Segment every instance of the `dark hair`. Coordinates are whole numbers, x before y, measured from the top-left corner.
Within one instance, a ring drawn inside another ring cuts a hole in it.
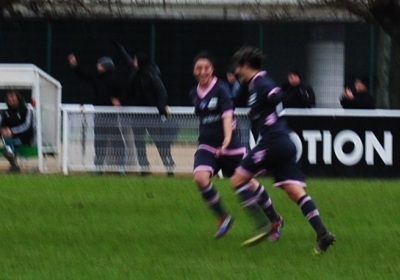
[[[139,70],[143,70],[150,64],[150,60],[147,54],[143,52],[137,52],[135,55],[139,69]]]
[[[6,91],[5,100],[8,107],[9,104],[7,100],[7,96],[10,94],[15,94],[18,100],[18,106],[25,106],[25,100],[24,98],[18,90],[11,90],[13,89]]]
[[[301,81],[302,76],[301,78],[300,72],[296,69],[289,69],[288,74],[289,76],[290,74],[298,76],[300,79]]]
[[[102,65],[107,72],[110,71],[114,71],[115,69],[114,63],[112,59],[111,58],[107,56],[102,56],[104,57],[100,57],[97,61],[98,64]]]
[[[235,74],[235,69],[234,65],[229,65],[226,69],[226,73],[230,73]]]
[[[251,68],[256,69],[261,69],[262,67],[262,63],[265,57],[261,50],[252,46],[244,46],[235,52],[236,53],[232,56],[231,63],[232,65],[237,66],[241,66],[245,64],[246,63],[248,63]]]
[[[215,67],[215,60],[213,55],[209,52],[205,50],[203,51],[202,51],[195,56],[193,60],[192,67],[194,67],[194,66],[198,60],[202,59],[206,59],[210,61],[213,67]]]

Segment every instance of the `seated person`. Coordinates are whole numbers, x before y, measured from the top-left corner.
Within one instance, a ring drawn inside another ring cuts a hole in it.
[[[33,110],[28,107],[25,102],[23,97],[16,90],[11,90],[6,93],[6,102],[8,109],[3,112],[1,123],[1,135],[5,150],[4,151],[4,155],[11,165],[10,172],[20,172],[20,168],[16,159],[16,155],[18,152],[18,148],[23,145],[31,145],[34,139],[33,118]]]
[[[311,86],[303,84],[300,74],[297,70],[289,70],[287,75],[288,81],[282,86],[283,98],[283,108],[310,108],[315,107],[316,102],[315,98],[315,94],[313,89]]]
[[[345,89],[343,95],[340,100],[342,107],[346,109],[375,109],[375,100],[373,96],[369,93],[368,88],[369,82],[367,77],[359,77],[355,79],[354,86],[354,90],[347,87]]]

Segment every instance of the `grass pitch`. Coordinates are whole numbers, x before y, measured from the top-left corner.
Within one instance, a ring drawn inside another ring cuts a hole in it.
[[[253,225],[244,212],[226,180],[214,179],[215,184],[220,192],[226,207],[234,214],[236,221],[231,231],[224,237],[218,240],[212,239],[216,229],[216,220],[202,200],[191,178],[94,176],[84,175],[72,175],[67,177],[60,175],[0,175],[0,279],[195,279],[400,279],[400,218],[400,188],[398,180],[360,180],[308,179],[308,192],[314,199],[327,226],[337,236],[337,242],[325,255],[315,256],[311,253],[315,242],[314,233],[296,205],[287,198],[283,191],[270,187],[271,181],[267,179],[261,180],[266,186],[278,211],[285,219],[281,240],[275,243],[264,242],[254,247],[244,248],[239,246],[253,230]]]

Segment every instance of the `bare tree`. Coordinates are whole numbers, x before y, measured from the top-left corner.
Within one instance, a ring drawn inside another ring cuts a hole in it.
[[[360,18],[378,27],[379,33],[378,43],[377,68],[377,95],[378,107],[387,108],[400,109],[400,17],[400,0],[320,0],[319,2],[330,6],[335,9],[345,9]]]
[[[24,17],[56,18],[62,15],[64,17],[76,17],[84,13],[90,14],[90,10],[85,0],[0,0],[0,20],[8,19],[15,20]]]

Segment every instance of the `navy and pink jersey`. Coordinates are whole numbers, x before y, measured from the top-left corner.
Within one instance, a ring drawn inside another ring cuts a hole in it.
[[[252,121],[261,137],[258,140],[257,144],[246,156],[241,162],[236,171],[246,174],[249,177],[257,176],[263,174],[273,174],[275,181],[275,186],[281,186],[290,182],[305,187],[305,176],[296,164],[296,147],[288,135],[289,130],[284,119],[279,117],[276,106],[281,100],[281,90],[269,76],[262,70],[252,78],[248,86],[249,91],[248,102],[250,109],[249,115]]]
[[[215,149],[219,148],[222,144],[224,139],[223,118],[227,116],[234,116],[234,105],[231,97],[224,83],[215,77],[214,77],[210,85],[207,89],[202,89],[197,86],[191,90],[189,96],[195,108],[195,113],[199,118],[199,135],[198,140],[199,144],[199,148],[209,149],[211,152]],[[231,142],[227,149],[243,148],[238,135],[236,132],[236,122],[234,119],[233,124],[233,130]]]
[[[280,87],[277,86],[274,80],[269,77],[265,71],[260,71],[253,77],[248,86],[248,95],[247,104],[250,109],[249,115],[253,125],[257,132],[264,137],[267,137],[267,133],[271,138],[274,133],[287,133],[286,123],[283,119],[279,117],[276,107],[281,100],[282,96]]]

